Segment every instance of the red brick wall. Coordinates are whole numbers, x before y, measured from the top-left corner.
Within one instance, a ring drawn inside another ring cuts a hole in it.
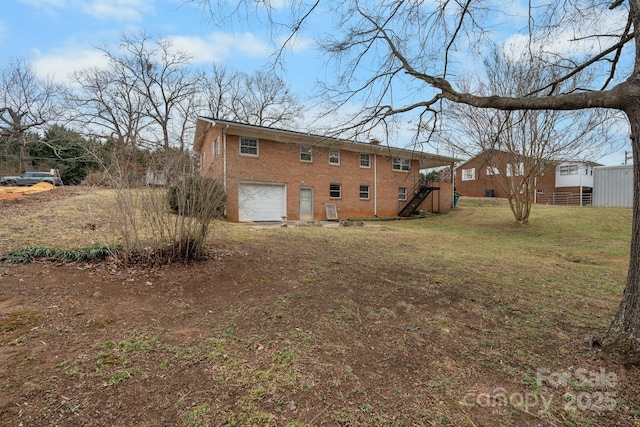
[[[417,209],[432,212],[444,212],[450,209],[453,204],[453,183],[442,182],[432,184],[439,187],[440,189],[431,193],[420,205]]]
[[[538,176],[536,182],[536,191],[540,189],[542,190],[542,194],[551,193],[555,192],[555,183],[556,179],[555,172],[555,164],[549,164],[545,169],[544,173]]]
[[[290,220],[299,220],[299,187],[313,188],[313,197],[314,219],[319,220],[326,219],[325,203],[335,203],[340,218],[387,217],[397,216],[398,210],[398,187],[406,187],[408,194],[419,180],[419,165],[417,160],[412,161],[410,172],[392,171],[392,157],[371,154],[371,168],[360,168],[360,152],[340,150],[340,165],[329,165],[329,148],[312,146],[313,159],[312,163],[300,162],[300,145],[269,141],[265,139],[259,139],[259,157],[244,156],[239,153],[239,137],[234,135],[226,135],[227,174],[227,220],[238,221],[238,182],[262,182],[286,184],[287,194],[287,215]],[[200,170],[204,173],[222,181],[223,173],[223,136],[220,129],[210,128],[203,142],[202,151],[206,153],[205,163]],[[440,199],[440,210],[445,211],[451,207],[451,191],[441,190]],[[341,198],[333,199],[329,197],[329,185],[333,184],[341,184]],[[212,144],[216,137],[220,137],[221,155],[217,158],[212,158]],[[369,185],[370,195],[368,200],[360,200],[360,185]],[[430,210],[431,202],[427,198],[420,209]],[[434,208],[438,210],[437,193]]]
[[[455,172],[455,187],[457,192],[462,195],[470,197],[486,197],[487,191],[492,189],[494,197],[505,198],[508,196],[500,182],[504,178],[503,171],[497,175],[487,175],[487,166],[490,164],[489,153],[484,152],[470,160],[457,168]],[[545,169],[544,173],[539,175],[536,180],[536,191],[541,188],[544,193],[553,193],[555,190],[555,164],[549,163]],[[462,169],[475,168],[475,180],[462,181]],[[504,164],[507,162],[495,162],[498,164]]]
[[[217,180],[223,183],[223,137],[221,129],[216,128],[212,128],[207,132],[205,134],[200,153],[202,158],[202,153],[204,153],[204,163],[200,165],[201,173]],[[213,146],[217,137],[220,145],[220,154],[218,157],[214,157]]]

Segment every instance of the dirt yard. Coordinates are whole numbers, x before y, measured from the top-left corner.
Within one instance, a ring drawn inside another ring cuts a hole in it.
[[[559,290],[541,287],[530,297],[543,307],[531,307],[531,301],[500,283],[498,273],[487,279],[477,272],[460,270],[458,261],[412,238],[411,231],[390,226],[323,228],[267,228],[221,225],[215,232],[208,260],[192,265],[173,265],[154,269],[122,268],[111,262],[92,264],[60,264],[48,262],[0,265],[0,426],[425,426],[550,426],[573,425],[640,426],[640,375],[637,368],[616,366],[598,358],[598,350],[585,340],[606,322],[618,296],[580,300],[581,308]],[[2,205],[2,216],[20,215],[73,199],[81,190],[58,189]],[[559,261],[555,267],[569,275],[575,263]],[[581,316],[588,310],[603,313],[594,319]],[[493,266],[487,261],[482,271],[492,271]]]

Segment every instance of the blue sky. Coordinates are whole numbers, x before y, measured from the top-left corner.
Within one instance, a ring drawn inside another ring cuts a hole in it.
[[[265,66],[274,50],[269,38],[279,36],[271,34],[257,22],[228,24],[223,27],[200,10],[182,0],[3,0],[0,7],[0,62],[5,65],[13,57],[23,58],[32,63],[38,74],[62,80],[72,71],[103,64],[104,59],[96,47],[103,45],[115,47],[122,34],[143,29],[151,35],[171,38],[175,47],[191,54],[195,66],[205,69],[215,62],[235,70],[251,72]],[[297,40],[287,58],[286,80],[292,91],[305,101],[305,95],[313,93],[315,78],[322,78],[325,71],[317,53],[312,48],[312,38],[319,35],[307,33]],[[608,165],[622,164],[624,160],[624,149],[599,161]],[[512,8],[513,23],[519,22],[518,2],[514,1],[506,7]],[[319,20],[331,18],[320,15]],[[395,145],[403,145],[400,140]]]
[[[271,52],[268,43],[248,31],[217,28],[213,21],[194,6],[188,5],[182,0],[4,0],[0,9],[0,57],[5,64],[10,57],[22,57],[34,64],[38,73],[52,75],[62,80],[70,71],[101,63],[102,57],[95,47],[103,45],[114,46],[124,33],[144,29],[151,35],[173,38],[175,47],[186,50],[192,55],[194,63],[204,67],[216,62],[228,64],[234,68],[243,67],[250,71],[263,65]]]

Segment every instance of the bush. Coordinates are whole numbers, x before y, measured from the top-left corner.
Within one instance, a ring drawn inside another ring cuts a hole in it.
[[[130,173],[130,163],[114,163],[115,168],[108,174],[115,187],[115,199],[109,208],[113,209],[111,214],[112,224],[118,236],[118,242],[124,246],[118,257],[126,264],[133,263],[137,264],[160,265],[175,262],[190,262],[205,258],[207,253],[207,238],[215,220],[222,217],[224,213],[226,199],[223,187],[215,180],[197,175],[180,162],[172,162],[168,159],[166,164],[175,164],[176,168],[166,167],[151,168],[154,170],[160,170],[170,177],[186,177],[168,188],[138,186]]]
[[[90,173],[82,180],[81,184],[89,186],[103,187],[107,187],[111,186],[112,182],[112,178],[107,172],[101,171],[94,171]]]
[[[171,186],[168,193],[168,202],[170,210],[175,214],[195,217],[201,220],[207,221],[220,218],[224,215],[226,196],[223,187],[217,181],[213,179],[196,175],[187,178],[177,184]]]

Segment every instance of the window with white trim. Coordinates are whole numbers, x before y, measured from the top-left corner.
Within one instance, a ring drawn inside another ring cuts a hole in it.
[[[470,181],[475,180],[475,168],[471,168],[467,169],[462,169],[461,173],[461,177],[462,181]]]
[[[566,165],[560,166],[560,175],[577,175],[578,173],[578,165],[574,164],[572,165]]]
[[[221,138],[217,137],[216,138],[213,145],[213,157],[216,158],[220,156],[220,139]]]
[[[409,159],[404,159],[396,157],[394,157],[392,161],[392,170],[396,171],[409,172],[410,170],[411,160]]]
[[[506,171],[506,175],[507,177],[514,176],[520,176],[524,175],[524,165],[522,162],[515,164],[507,164]]]
[[[341,184],[337,184],[333,183],[329,185],[329,194],[330,198],[335,199],[341,198]]]
[[[312,162],[312,148],[309,146],[301,146],[300,149],[300,161],[303,162]]]
[[[490,176],[493,175],[499,175],[499,170],[497,167],[489,166],[488,166],[486,170],[486,175]]]
[[[240,155],[251,156],[258,156],[259,150],[259,144],[258,139],[241,137],[240,140]]]
[[[405,187],[399,187],[398,190],[398,199],[399,201],[403,201],[407,200],[407,188]]]
[[[368,185],[360,185],[359,191],[360,199],[363,200],[368,200],[370,197],[370,186]]]
[[[360,153],[360,167],[363,168],[369,168],[371,167],[371,163],[370,154],[366,153]]]
[[[334,165],[340,165],[340,150],[336,149],[330,149],[329,152],[329,164]]]

